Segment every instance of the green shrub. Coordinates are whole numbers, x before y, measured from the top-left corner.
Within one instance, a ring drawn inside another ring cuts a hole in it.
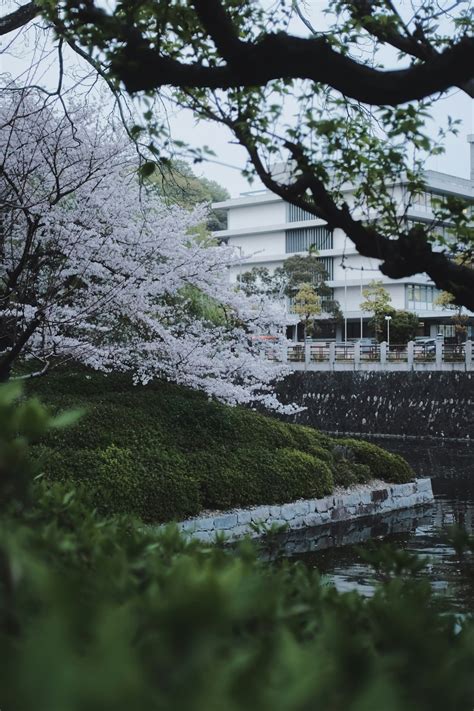
[[[144,522],[157,523],[172,520],[182,519],[198,513],[200,509],[199,485],[196,481],[186,476],[177,468],[163,460],[155,470],[148,470],[134,455],[131,451],[112,446],[100,454],[101,462],[96,480],[91,480],[90,484],[95,494],[99,510],[112,514],[129,513],[139,516]]]
[[[350,439],[338,440],[338,445],[347,447],[352,451],[356,464],[363,464],[368,466],[373,477],[391,483],[404,483],[413,479],[414,475],[413,471],[407,462],[400,456],[386,451],[375,445],[364,441]]]
[[[61,372],[46,380],[32,384],[56,411],[74,406],[82,406],[86,413],[78,424],[65,430],[52,430],[36,453],[49,480],[73,481],[92,494],[99,509],[105,513],[130,512],[149,521],[181,519],[198,511],[199,507],[219,509],[289,501],[328,494],[335,480],[341,487],[366,480],[369,467],[370,476],[398,482],[411,477],[411,472],[403,460],[372,445],[351,440],[335,440],[309,427],[288,423],[242,408],[232,408],[209,400],[203,395],[169,383],[155,382],[145,386],[134,386],[128,376],[91,373],[81,369],[79,373]]]
[[[332,468],[334,482],[335,486],[345,487],[347,488],[354,485],[368,482],[373,478],[369,466],[365,464],[358,464],[345,459],[340,459],[339,461],[335,462]]]
[[[333,442],[332,438],[310,427],[301,425],[291,424],[287,424],[288,430],[291,435],[294,448],[310,452],[314,449],[330,450],[332,446]]]
[[[188,463],[190,475],[199,483],[201,501],[205,508],[216,509],[225,509],[237,506],[251,505],[258,501],[259,493],[258,483],[252,470],[244,469],[236,455],[230,453],[226,454],[222,452],[199,452],[188,455]]]
[[[260,472],[260,481],[263,503],[283,503],[293,501],[300,498],[318,498],[330,493],[333,487],[333,480],[331,470],[327,464],[309,454],[298,450],[282,448],[275,451],[267,467]]]

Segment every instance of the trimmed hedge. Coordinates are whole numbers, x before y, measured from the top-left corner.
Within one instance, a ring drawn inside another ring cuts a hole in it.
[[[368,466],[372,477],[391,483],[404,483],[414,479],[414,472],[406,461],[401,456],[386,451],[373,444],[363,441],[351,439],[338,440],[338,445],[346,447],[349,449],[353,456],[355,463]]]
[[[133,385],[126,376],[82,372],[78,374],[60,373],[43,380],[31,382],[30,388],[57,411],[83,406],[86,413],[77,425],[66,430],[53,430],[35,451],[35,457],[40,456],[45,477],[55,481],[74,481],[91,503],[103,513],[131,513],[148,522],[160,522],[194,515],[204,508],[216,509],[289,502],[296,499],[319,497],[330,493],[334,486],[348,486],[375,478],[393,482],[407,481],[414,475],[403,459],[371,444],[354,440],[336,440],[307,427],[291,424],[241,408],[233,408],[209,401],[204,395],[167,383],[154,382],[145,387]]]

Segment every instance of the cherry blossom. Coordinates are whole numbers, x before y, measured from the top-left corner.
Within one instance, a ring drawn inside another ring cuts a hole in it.
[[[217,244],[203,230],[207,206],[189,210],[164,204],[150,180],[147,187],[139,184],[136,155],[122,128],[101,115],[100,107],[72,103],[60,109],[37,91],[4,91],[0,111],[0,153],[3,157],[0,185],[2,204],[0,230],[0,375],[5,379],[18,358],[36,361],[40,374],[57,362],[79,361],[97,370],[131,372],[136,382],[146,383],[155,378],[163,378],[205,391],[208,395],[232,404],[259,402],[282,409],[272,393],[272,383],[286,373],[280,357],[286,346],[283,308],[266,295],[247,295],[229,282],[229,267],[238,263],[240,257],[233,248]]]

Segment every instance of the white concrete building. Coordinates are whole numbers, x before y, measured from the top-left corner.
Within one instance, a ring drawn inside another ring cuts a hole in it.
[[[415,312],[420,320],[420,335],[433,336],[440,334],[448,341],[454,337],[454,327],[451,319],[453,312],[436,305],[437,289],[424,274],[392,281],[378,270],[379,261],[360,256],[342,230],[330,230],[323,221],[287,203],[268,190],[243,193],[240,197],[215,204],[214,208],[227,209],[228,228],[215,235],[238,248],[242,257],[240,266],[232,270],[231,278],[236,281],[239,271],[243,273],[255,267],[267,267],[270,272],[282,265],[285,259],[295,254],[306,255],[311,245],[315,246],[329,276],[327,283],[333,290],[333,297],[339,302],[345,321],[336,328],[333,324],[322,329],[321,336],[344,340],[346,335],[348,340],[370,335],[368,329],[369,314],[360,310],[362,288],[374,279],[381,280],[391,297],[393,308]],[[432,171],[426,173],[427,189],[406,212],[406,220],[431,223],[433,217],[431,201],[434,196],[453,195],[474,199],[474,135],[469,137],[472,159],[471,180]],[[400,206],[400,215],[406,211],[406,201],[403,185],[394,186],[394,198]],[[289,336],[296,340],[302,335],[295,325],[298,318],[288,313]],[[474,318],[469,326],[468,337],[474,337]],[[351,205],[351,189],[345,191],[345,200]]]

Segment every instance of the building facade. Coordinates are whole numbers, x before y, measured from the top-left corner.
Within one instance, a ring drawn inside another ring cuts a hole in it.
[[[290,256],[307,254],[310,247],[314,245],[328,275],[327,284],[333,291],[333,298],[338,301],[344,318],[336,324],[327,317],[327,328],[324,327],[324,314],[320,322],[321,337],[334,338],[339,341],[371,336],[368,324],[371,314],[361,311],[362,291],[372,280],[382,281],[391,298],[393,308],[417,313],[420,323],[419,335],[435,337],[442,334],[447,341],[454,340],[453,311],[436,304],[438,291],[425,275],[418,275],[396,280],[390,279],[380,272],[378,260],[360,256],[342,230],[331,230],[323,221],[283,200],[269,191],[263,190],[243,194],[239,197],[215,204],[215,208],[226,209],[228,216],[227,229],[216,233],[216,237],[239,249],[241,257],[239,265],[231,270],[231,279],[237,281],[239,275],[256,267],[266,267],[271,273]],[[474,179],[464,179],[432,171],[426,171],[426,192],[421,195],[407,208],[403,185],[393,187],[394,198],[407,222],[431,223],[433,219],[432,200],[441,196],[454,195],[469,199],[474,197]],[[294,340],[300,340],[302,336],[297,317],[291,314],[291,303],[287,307],[288,335]],[[474,337],[474,314],[470,314],[467,338]],[[351,205],[351,190],[347,189],[343,198]],[[474,136],[470,137],[471,151],[474,152]],[[362,219],[362,215],[354,214],[356,218]]]

